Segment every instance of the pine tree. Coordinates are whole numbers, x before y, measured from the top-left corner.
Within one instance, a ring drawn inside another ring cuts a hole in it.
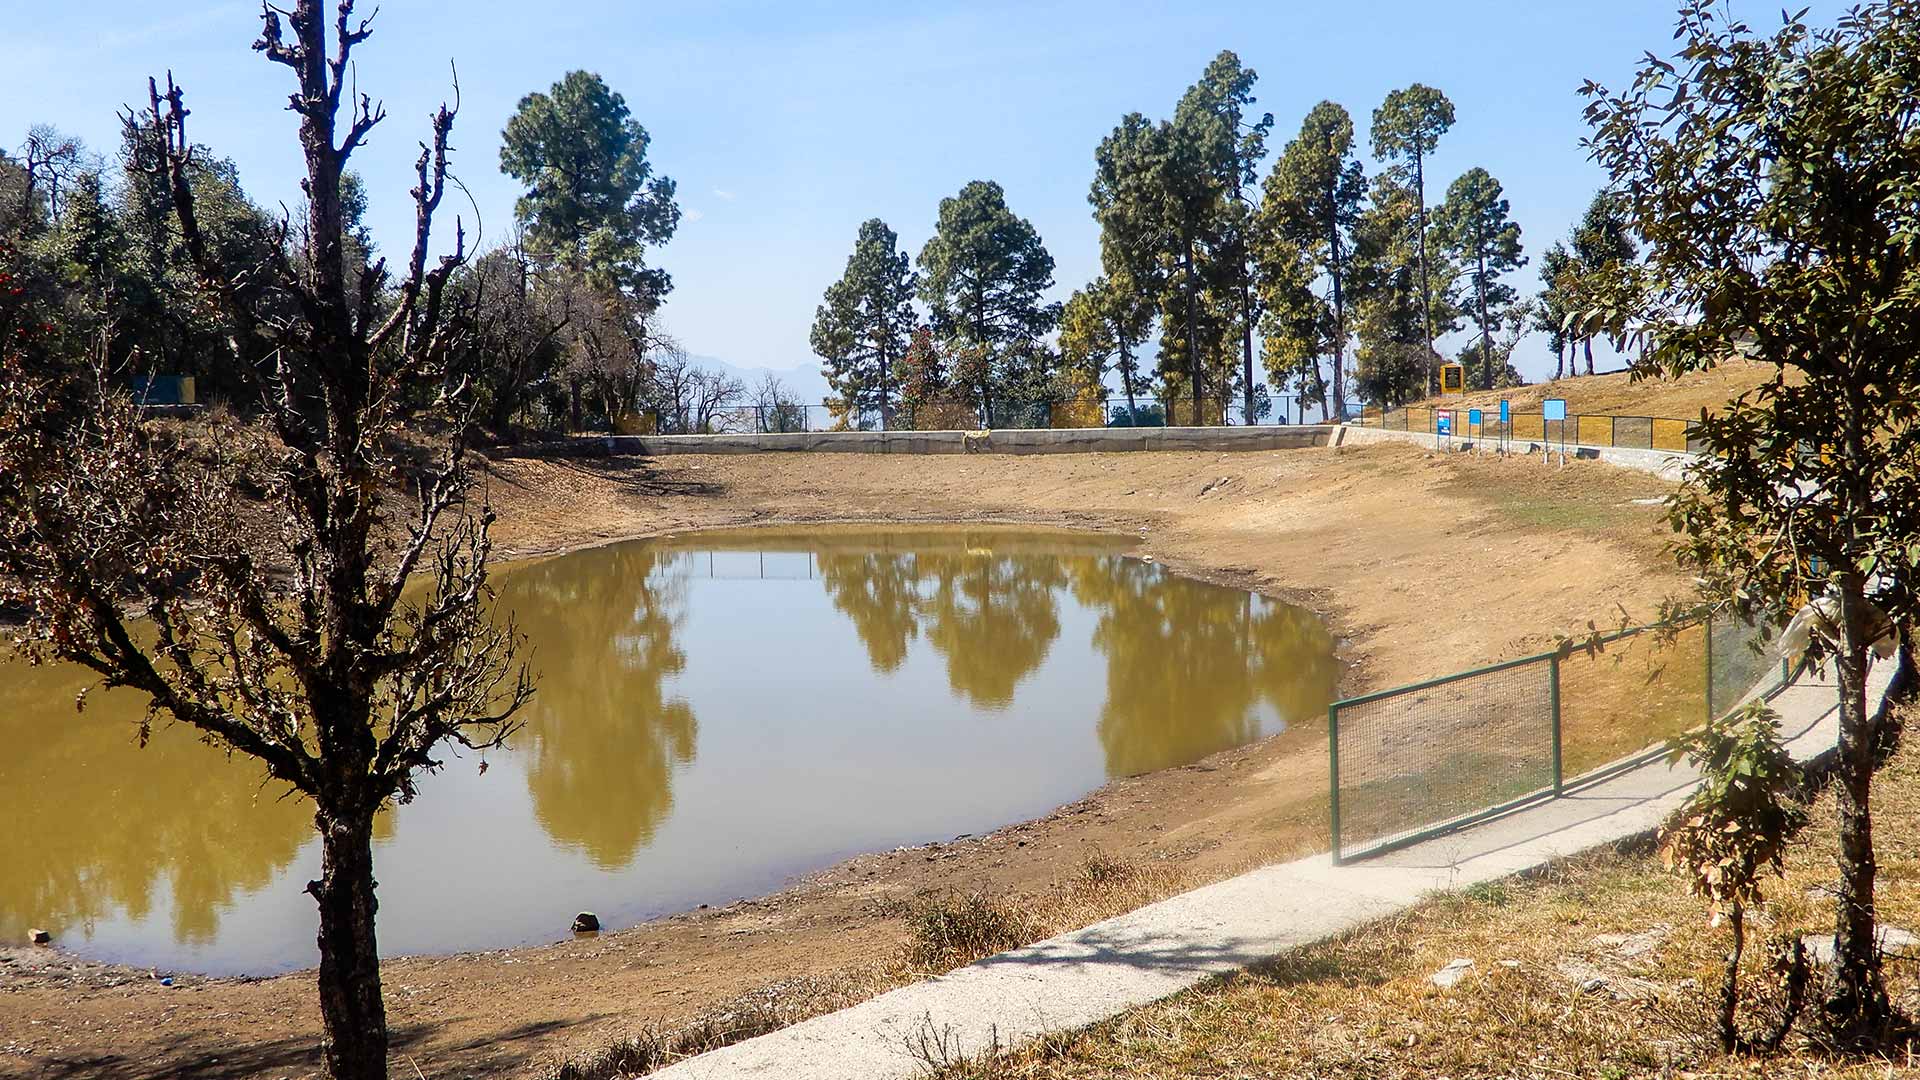
[[[824,371],[840,405],[854,415],[877,409],[884,425],[891,426],[897,393],[895,364],[905,354],[917,320],[911,304],[919,279],[910,266],[907,254],[899,250],[896,233],[877,217],[862,224],[842,278],[829,287],[816,314],[810,339],[814,352],[824,360]]]

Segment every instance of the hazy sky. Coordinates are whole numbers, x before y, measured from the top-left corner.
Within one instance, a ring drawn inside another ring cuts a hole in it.
[[[371,189],[373,231],[389,252],[403,252],[411,237],[410,170],[427,114],[449,90],[449,60],[458,64],[462,93],[454,157],[489,241],[509,227],[516,185],[498,172],[499,132],[520,96],[580,67],[600,72],[650,132],[656,168],[677,180],[685,221],[673,242],[653,257],[675,277],[665,320],[690,351],[750,367],[813,366],[806,335],[822,290],[841,273],[859,222],[880,215],[916,255],[931,230],[939,200],[976,177],[1001,181],[1013,209],[1033,221],[1056,259],[1059,299],[1098,272],[1097,231],[1085,202],[1095,145],[1128,110],[1163,117],[1218,50],[1231,48],[1260,75],[1257,109],[1274,113],[1276,152],[1319,99],[1344,103],[1363,134],[1386,91],[1419,80],[1445,90],[1459,115],[1430,166],[1430,200],[1466,167],[1483,165],[1504,184],[1530,258],[1568,230],[1600,180],[1581,147],[1581,80],[1623,83],[1642,52],[1671,44],[1672,0],[1567,3],[1550,0],[1357,0],[1322,2],[790,3],[387,0],[358,58],[359,87],[385,101],[391,115],[354,161]],[[169,15],[146,3],[98,0],[90,4],[31,3],[32,16],[10,20],[7,63],[0,65],[0,142],[16,145],[31,122],[50,122],[109,152],[117,142],[116,109],[144,99],[146,75],[171,69],[188,93],[191,135],[237,161],[246,188],[261,202],[294,201],[300,163],[292,116],[283,109],[291,74],[248,50],[259,24],[250,3],[182,3]],[[1521,370],[1536,377],[1552,363],[1538,337],[1522,347]],[[1778,17],[1776,5],[1736,3],[1740,13],[1762,28]],[[1537,261],[1514,275],[1523,291],[1538,289]]]

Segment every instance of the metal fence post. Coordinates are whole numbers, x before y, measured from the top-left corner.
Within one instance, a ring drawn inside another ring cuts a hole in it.
[[[1560,687],[1560,656],[1556,653],[1550,661],[1549,682],[1549,697],[1550,701],[1553,793],[1557,796],[1563,794],[1564,782],[1563,732]]]
[[[1330,816],[1332,863],[1337,866],[1342,863],[1341,854],[1340,790],[1338,708],[1337,704],[1330,704],[1328,710],[1329,738]]]
[[[1714,705],[1713,617],[1710,611],[1703,621],[1705,666],[1705,686],[1706,722],[1711,723],[1716,717]]]

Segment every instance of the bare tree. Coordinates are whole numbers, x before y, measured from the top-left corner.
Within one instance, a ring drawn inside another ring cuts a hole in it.
[[[572,330],[575,303],[582,298],[577,290],[555,286],[528,251],[518,233],[511,240],[477,257],[453,283],[473,316],[474,332],[463,350],[461,366],[472,378],[482,418],[494,437],[512,441],[512,424],[533,391],[558,369],[566,357],[565,335]]]
[[[805,408],[784,382],[771,372],[765,372],[752,389],[752,403],[758,428],[761,432],[790,432],[806,430]]]
[[[186,102],[178,85],[150,83],[147,111],[128,118],[152,129],[187,259],[224,314],[230,348],[264,423],[188,447],[148,424],[104,378],[68,380],[14,357],[0,367],[0,581],[24,618],[14,637],[30,659],[73,661],[151,700],[141,737],[157,718],[189,724],[213,744],[252,758],[313,802],[322,849],[321,876],[306,886],[318,905],[323,1068],[341,1080],[377,1080],[387,1075],[388,1038],[379,969],[372,839],[376,814],[414,796],[417,775],[439,768],[448,749],[498,746],[532,691],[515,629],[490,613],[488,510],[469,508],[462,438],[473,416],[468,386],[449,367],[467,322],[447,310],[446,282],[465,257],[458,223],[449,255],[429,260],[432,225],[447,184],[447,145],[457,106],[438,108],[416,164],[415,233],[407,263],[391,276],[383,259],[355,278],[347,271],[341,176],[348,159],[386,114],[364,94],[342,104],[354,49],[369,37],[369,20],[354,18],[352,0],[339,0],[330,20],[321,0],[297,0],[289,13],[267,6],[257,49],[296,77],[291,101],[305,160],[305,223],[296,246],[286,221],[267,260],[235,274],[216,257],[197,220]],[[430,462],[401,455],[400,426],[428,411],[450,432]]]
[[[701,434],[714,432],[716,421],[722,413],[739,405],[747,396],[747,388],[741,380],[695,364],[682,349],[669,343],[648,366],[643,394],[644,405],[657,416],[660,432],[672,434]]]
[[[36,124],[30,128],[22,150],[20,162],[25,171],[24,202],[19,211],[23,221],[31,221],[34,201],[44,198],[48,219],[57,226],[62,218],[65,190],[90,166],[84,145],[77,137],[67,135],[50,125]]]

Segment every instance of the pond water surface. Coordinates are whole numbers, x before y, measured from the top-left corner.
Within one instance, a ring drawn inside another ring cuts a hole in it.
[[[1329,633],[1307,610],[1183,578],[1126,554],[1126,540],[1027,531],[717,533],[629,543],[501,568],[498,594],[531,640],[540,689],[511,748],[489,754],[485,773],[471,754],[422,782],[419,800],[381,815],[377,852],[382,953],[393,955],[490,948],[558,938],[576,910],[595,910],[610,927],[775,889],[785,880],[859,852],[951,838],[1038,816],[1115,778],[1185,763],[1323,717],[1340,675]],[[0,663],[0,863],[0,943],[24,940],[28,926],[53,928],[61,947],[102,960],[217,973],[273,973],[313,964],[315,911],[302,886],[319,871],[310,807],[177,726],[161,726],[144,750],[134,743],[141,703],[130,692],[97,693],[75,714],[78,673]]]

